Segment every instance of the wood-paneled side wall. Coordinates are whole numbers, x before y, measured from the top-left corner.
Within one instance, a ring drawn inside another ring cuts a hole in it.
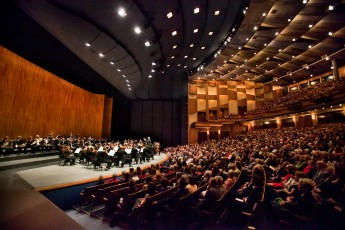
[[[11,138],[21,135],[25,138],[37,134],[45,136],[54,130],[54,135],[59,134],[63,135],[72,132],[81,136],[92,135],[98,138],[102,136],[110,134],[110,124],[112,109],[112,99],[107,98],[103,95],[94,94],[84,90],[64,80],[33,64],[4,48],[0,46],[0,106],[1,110],[0,117],[0,139],[7,134]]]

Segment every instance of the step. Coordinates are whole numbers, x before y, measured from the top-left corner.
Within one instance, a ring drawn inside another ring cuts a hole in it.
[[[59,156],[56,154],[52,155],[44,156],[37,156],[29,158],[18,159],[5,161],[0,162],[0,172],[3,172],[9,170],[24,168],[29,167],[37,167],[49,165],[53,164],[57,164],[59,160]]]

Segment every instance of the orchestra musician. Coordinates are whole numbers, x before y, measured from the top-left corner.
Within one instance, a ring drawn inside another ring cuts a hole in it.
[[[63,150],[64,158],[65,158],[64,165],[67,165],[65,164],[70,163],[70,165],[75,165],[75,157],[73,152],[70,146],[66,145],[63,149],[62,152]]]

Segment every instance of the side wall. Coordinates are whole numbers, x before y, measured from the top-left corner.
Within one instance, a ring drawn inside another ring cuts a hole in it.
[[[112,98],[108,98],[103,95],[94,94],[84,90],[52,74],[20,57],[6,49],[0,46],[0,106],[1,110],[0,117],[0,139],[7,135],[11,138],[21,135],[25,138],[38,134],[44,137],[52,131],[54,135],[59,134],[63,135],[70,132],[77,133],[81,136],[92,135],[98,138],[102,136],[109,137],[111,126]]]

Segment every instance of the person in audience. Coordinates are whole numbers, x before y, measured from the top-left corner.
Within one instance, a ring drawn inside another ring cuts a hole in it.
[[[104,179],[102,175],[100,175],[98,180],[96,184],[96,185],[100,185],[105,183]]]
[[[109,179],[105,182],[108,183],[112,183],[118,181],[117,176],[117,174],[115,173],[111,176],[113,177]]]
[[[194,192],[198,189],[196,177],[192,175],[191,174],[188,178],[188,185],[185,187],[188,189],[189,193]]]

